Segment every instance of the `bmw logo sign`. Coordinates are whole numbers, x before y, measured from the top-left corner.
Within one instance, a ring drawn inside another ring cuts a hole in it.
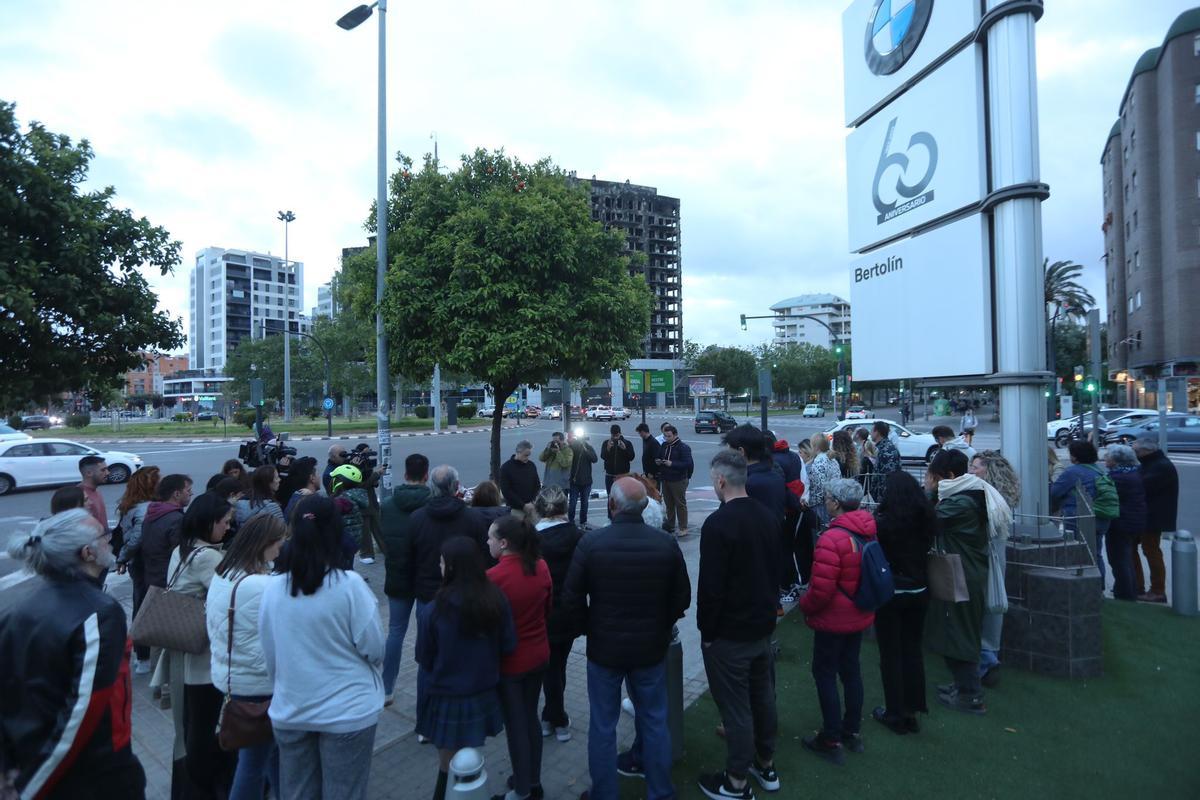
[[[900,69],[916,50],[926,29],[931,13],[934,0],[876,0],[868,22],[865,38],[865,59],[870,70],[877,75],[889,75]]]

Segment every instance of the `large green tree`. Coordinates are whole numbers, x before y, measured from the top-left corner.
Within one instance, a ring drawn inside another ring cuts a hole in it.
[[[391,369],[419,380],[429,377],[435,364],[453,372],[475,376],[489,386],[497,398],[505,398],[521,384],[543,384],[553,378],[589,379],[638,357],[650,323],[651,293],[644,279],[630,275],[628,258],[622,255],[625,238],[592,220],[587,186],[568,177],[547,159],[527,165],[499,151],[478,150],[462,157],[462,167],[446,175],[429,156],[417,173],[405,157],[390,183],[388,240],[390,257],[383,307]],[[347,294],[356,315],[365,320],[373,311],[374,275],[361,260],[351,259],[345,280],[352,285]],[[499,471],[501,417],[496,416],[491,433],[491,473]]]
[[[1050,265],[1047,257],[1044,262],[1044,301],[1049,309],[1048,314],[1053,317],[1055,307],[1060,308],[1062,313],[1068,316],[1080,318],[1086,316],[1087,311],[1096,305],[1094,297],[1079,281],[1083,270],[1082,266],[1071,261],[1057,261]]]
[[[167,275],[179,261],[180,244],[165,230],[112,205],[114,187],[82,191],[93,152],[86,139],[76,143],[33,122],[24,133],[17,121],[14,104],[0,101],[0,373],[0,408],[18,408],[66,391],[100,391],[120,386],[125,372],[141,366],[143,349],[169,350],[183,344],[182,324],[156,309],[158,299],[139,270],[148,265]]]
[[[743,348],[710,345],[696,358],[693,374],[714,375],[714,386],[725,389],[729,394],[739,394],[749,388],[757,387],[757,360],[753,353]]]
[[[760,365],[771,368],[773,389],[777,397],[789,394],[804,398],[812,391],[824,391],[837,374],[837,356],[832,350],[806,342],[764,346],[759,353]]]

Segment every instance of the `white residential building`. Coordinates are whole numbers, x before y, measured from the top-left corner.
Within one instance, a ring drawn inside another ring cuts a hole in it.
[[[313,320],[319,317],[324,317],[335,320],[340,312],[337,296],[339,278],[336,274],[329,283],[318,286],[317,291],[317,305],[311,309],[311,316]]]
[[[190,368],[194,370],[223,370],[228,356],[242,339],[282,332],[286,323],[293,332],[309,331],[311,323],[300,313],[303,296],[303,263],[295,261],[287,264],[278,256],[242,250],[211,247],[200,251],[197,255],[190,282],[191,327],[189,333]]]
[[[773,323],[775,331],[774,344],[779,345],[791,343],[809,343],[828,348],[838,345],[849,345],[851,338],[851,312],[849,302],[833,294],[822,293],[801,295],[780,301],[769,308],[777,316]],[[797,315],[810,315],[820,320],[797,318]]]

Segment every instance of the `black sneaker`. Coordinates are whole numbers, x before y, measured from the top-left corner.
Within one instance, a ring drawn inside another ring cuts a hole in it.
[[[828,741],[818,733],[802,739],[802,745],[818,756],[836,765],[845,765],[845,754],[840,742],[832,742]]]
[[[904,718],[904,724],[908,733],[916,734],[920,733],[920,726],[916,716],[912,716]]]
[[[843,747],[851,753],[860,754],[865,753],[865,745],[861,734],[857,733],[851,734],[843,733],[841,740]]]
[[[986,688],[994,688],[998,686],[1000,681],[1000,664],[997,663],[992,666],[982,675],[980,680],[982,685]]]
[[[956,692],[952,695],[939,694],[939,702],[946,706],[955,710],[976,715],[985,715],[987,711],[982,694],[968,695]]]
[[[620,775],[627,777],[645,778],[644,770],[642,765],[636,762],[631,751],[627,751],[618,755],[617,762],[617,770]]]
[[[767,767],[760,764],[756,758],[749,767],[749,772],[758,782],[765,791],[772,792],[777,791],[782,787],[777,772],[773,766]]]
[[[715,774],[701,776],[698,781],[699,787],[706,796],[715,800],[725,800],[731,798],[736,798],[740,800],[753,800],[754,796],[748,780],[741,789],[736,789],[731,785],[727,773],[723,771]]]
[[[908,733],[907,727],[903,718],[888,714],[885,707],[880,706],[872,710],[872,718],[886,727],[893,732],[899,735],[904,735]]]

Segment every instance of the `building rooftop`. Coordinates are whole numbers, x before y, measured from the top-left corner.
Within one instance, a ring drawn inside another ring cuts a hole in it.
[[[843,298],[827,293],[816,293],[797,296],[782,300],[769,307],[771,311],[782,311],[790,308],[825,305],[842,304],[848,303]]]
[[[1155,70],[1160,62],[1164,51],[1168,43],[1177,37],[1200,32],[1200,6],[1183,12],[1178,16],[1169,28],[1161,46],[1149,49],[1136,62],[1120,104],[1119,108],[1123,110],[1134,81],[1139,74]]]

